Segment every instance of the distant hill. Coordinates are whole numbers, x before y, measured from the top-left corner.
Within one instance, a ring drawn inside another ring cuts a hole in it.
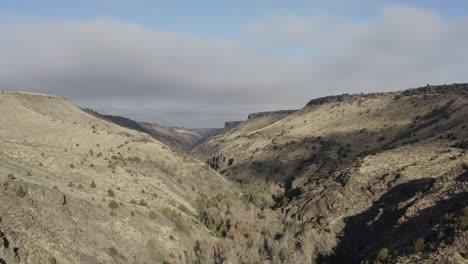
[[[224,129],[218,128],[213,128],[191,129],[176,127],[168,127],[153,123],[143,122],[139,122],[125,117],[112,115],[104,115],[90,109],[82,109],[85,111],[97,117],[107,120],[124,127],[149,134],[156,139],[162,142],[175,150],[181,150],[185,151],[189,150],[206,139],[221,132]]]

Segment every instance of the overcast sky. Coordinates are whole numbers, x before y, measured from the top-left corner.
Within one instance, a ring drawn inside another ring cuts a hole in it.
[[[106,114],[122,115],[141,121],[189,127],[222,127],[225,121],[245,119],[250,112],[301,108],[312,98],[333,94],[398,90],[430,84],[439,84],[468,81],[468,1],[415,0],[411,1],[358,0],[308,1],[251,0],[247,1],[149,1],[142,0],[23,1],[0,1],[0,90],[21,90],[62,95],[79,106],[91,108]]]

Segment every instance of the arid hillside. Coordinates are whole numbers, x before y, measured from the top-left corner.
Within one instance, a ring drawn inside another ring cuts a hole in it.
[[[97,117],[111,122],[123,127],[142,132],[148,134],[154,138],[170,147],[174,150],[183,151],[187,151],[208,138],[221,132],[224,129],[218,128],[213,128],[191,129],[175,127],[168,127],[153,123],[143,122],[139,122],[125,117],[112,115],[104,115],[90,109],[82,109],[86,112]]]
[[[324,246],[315,261],[319,263],[382,263],[465,263],[468,250],[468,234],[467,230],[468,212],[468,154],[468,84],[456,84],[452,85],[431,86],[399,92],[333,96],[311,100],[303,109],[279,119],[273,115],[259,115],[249,119],[228,132],[218,135],[193,149],[193,153],[230,179],[245,185],[259,185],[269,189],[274,196],[277,208],[290,218],[298,219],[306,230],[314,230],[337,240],[330,239],[328,251]]]
[[[190,150],[197,159],[154,138],[149,134],[120,126],[75,107],[62,97],[27,93],[4,93],[0,97],[0,263],[320,263],[465,263],[468,256],[468,84],[420,87],[400,92],[334,96],[315,99],[299,110],[252,113],[246,121],[229,123],[228,129]]]
[[[234,193],[231,184],[203,163],[175,152],[146,134],[121,127],[88,114],[67,102],[64,98],[45,95],[21,93],[0,94],[0,181],[2,185],[0,199],[0,263],[75,263],[159,263],[165,261],[176,263],[194,261],[193,246],[196,240],[209,240],[214,237],[197,217],[196,202],[202,195],[212,195],[214,189],[228,196]]]

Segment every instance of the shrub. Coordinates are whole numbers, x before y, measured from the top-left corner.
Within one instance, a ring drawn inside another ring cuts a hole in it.
[[[50,257],[49,259],[49,263],[52,264],[57,264],[57,261],[55,257]]]
[[[384,248],[380,250],[376,258],[376,260],[382,262],[386,261],[389,257],[389,250],[386,248]]]
[[[452,220],[454,215],[454,213],[445,213],[442,217],[443,220],[448,221]]]
[[[190,226],[186,224],[182,217],[180,213],[173,209],[167,208],[167,207],[163,209],[163,215],[167,218],[173,222],[174,222],[176,229],[187,235],[190,235],[191,231],[191,230]]]
[[[419,238],[413,241],[414,248],[414,252],[417,253],[424,251],[424,240],[423,238]]]
[[[108,205],[110,209],[117,209],[119,206],[117,202],[113,200],[108,204],[110,205]]]
[[[460,253],[460,254],[464,259],[468,259],[468,252],[463,252],[465,253]]]
[[[96,184],[95,184],[94,180],[93,180],[90,185],[91,188],[96,188]]]
[[[465,207],[463,210],[463,214],[459,219],[457,223],[457,227],[458,229],[463,231],[464,230],[468,227],[468,207]]]
[[[11,174],[8,174],[8,179],[12,179],[10,180],[16,179],[13,174],[9,173]]]
[[[70,164],[70,168],[75,168],[74,164]]]
[[[147,202],[142,199],[141,199],[138,204],[138,205],[143,206],[147,206]]]
[[[114,191],[111,189],[108,190],[108,194],[110,197],[114,197],[115,195]]]
[[[27,195],[27,191],[21,187],[18,187],[16,191],[16,196],[22,198],[23,198]]]
[[[453,147],[464,149],[468,149],[468,140],[462,140],[464,141],[457,142]]]
[[[129,202],[132,204],[137,205],[137,201],[136,203],[135,199],[133,199]]]

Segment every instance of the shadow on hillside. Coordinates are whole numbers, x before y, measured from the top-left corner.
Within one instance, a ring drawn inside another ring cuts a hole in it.
[[[448,199],[437,202],[433,207],[427,208],[421,211],[414,217],[408,219],[404,222],[400,224],[398,222],[404,215],[406,211],[414,202],[413,198],[419,193],[428,192],[432,187],[434,183],[434,179],[428,178],[402,183],[386,193],[367,210],[360,214],[346,218],[346,224],[341,241],[335,249],[335,255],[328,257],[321,257],[317,259],[317,263],[358,263],[362,260],[367,259],[371,262],[382,248],[387,248],[391,252],[405,252],[408,248],[412,248],[413,241],[418,238],[424,238],[427,242],[431,235],[428,231],[440,221],[445,213],[450,213],[459,210],[468,205],[468,192],[456,194]]]

